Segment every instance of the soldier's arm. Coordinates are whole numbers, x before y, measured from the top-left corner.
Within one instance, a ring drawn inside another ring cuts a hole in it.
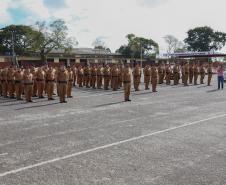
[[[31,78],[33,83],[34,83],[36,76],[32,74],[31,73]]]
[[[59,82],[59,73],[58,71],[55,75],[55,81],[58,82]]]
[[[122,71],[122,82],[126,81],[123,79],[125,79],[124,74],[126,72]]]

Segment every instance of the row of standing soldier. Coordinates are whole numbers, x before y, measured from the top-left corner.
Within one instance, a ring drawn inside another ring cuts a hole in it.
[[[110,67],[109,65],[92,65],[92,67],[88,66],[89,65],[74,67],[69,67],[67,70],[63,65],[59,68],[54,68],[45,66],[37,68],[32,67],[24,69],[18,68],[16,69],[12,67],[3,69],[0,72],[0,95],[7,97],[14,98],[15,94],[18,100],[22,100],[22,94],[24,93],[27,102],[32,102],[31,97],[44,98],[44,94],[47,94],[48,100],[53,100],[54,89],[56,89],[58,95],[59,95],[61,103],[66,102],[65,97],[71,98],[72,86],[78,85],[79,87],[96,88],[100,89],[103,87],[106,91],[111,87],[114,92],[124,86],[125,97],[125,101],[130,101],[129,97],[132,80],[135,91],[140,91],[139,87],[141,82],[141,67],[137,64],[132,70],[128,64],[124,66],[115,64]],[[172,79],[174,81],[174,85],[178,85],[181,77],[182,83],[186,86],[194,81],[194,85],[197,85],[198,76],[200,75],[200,84],[203,84],[206,72],[205,68],[201,65],[195,64],[187,64],[183,65],[175,64],[173,67],[169,65],[151,65],[153,66],[146,65],[143,70],[145,87],[145,90],[149,90],[149,85],[152,84],[152,91],[156,92],[157,83],[162,84],[165,80],[167,85],[170,85]],[[212,77],[212,67],[210,63],[207,69],[208,79],[208,85],[210,85]]]
[[[207,68],[206,70],[203,64],[199,65],[197,63],[193,64],[189,64],[187,63],[183,65],[175,64],[171,69],[171,66],[169,65],[165,65],[164,67],[160,65],[158,68],[159,84],[162,84],[164,79],[166,80],[166,84],[169,85],[170,85],[170,80],[173,79],[174,83],[174,85],[178,85],[179,83],[180,78],[185,86],[189,86],[187,85],[190,84],[198,85],[198,79],[200,79],[200,84],[204,84],[204,79],[207,73],[208,77],[207,82],[208,87],[209,85],[210,87],[213,73],[212,64],[210,63]],[[200,77],[200,78],[197,77],[201,76]]]
[[[44,98],[44,94],[46,94],[49,100],[54,100],[53,97],[54,93],[54,89],[56,89],[61,103],[66,103],[65,96],[67,95],[68,98],[72,98],[71,94],[73,83],[73,72],[70,68],[66,69],[63,65],[57,69],[50,67],[41,67],[37,68],[31,67],[32,68],[27,67],[26,69],[10,67],[11,68],[5,68],[0,70],[0,95],[6,98],[10,98],[14,99],[15,98],[18,100],[22,100],[22,95],[24,95],[26,102],[32,102],[32,97]]]

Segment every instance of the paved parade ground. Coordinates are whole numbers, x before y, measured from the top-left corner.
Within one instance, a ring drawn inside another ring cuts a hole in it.
[[[158,86],[158,93],[152,93],[144,90],[143,84],[140,92],[132,92],[131,102],[125,104],[122,90],[116,92],[81,88],[72,89],[74,98],[69,100],[67,104],[59,104],[57,100],[49,102],[45,99],[35,99],[34,103],[19,102],[15,100],[0,98],[0,185],[153,185],[226,185],[226,91],[216,91],[216,83],[212,86],[208,87],[204,85],[185,87],[181,85],[177,86],[168,86],[164,85]]]

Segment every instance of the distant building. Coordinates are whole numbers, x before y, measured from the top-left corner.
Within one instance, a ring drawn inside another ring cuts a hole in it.
[[[180,59],[181,57],[181,59],[192,58],[213,58],[226,57],[226,54],[218,52],[210,51],[208,52],[191,52],[175,53],[168,53],[162,55],[166,58]]]
[[[60,50],[52,50],[47,56],[47,60],[48,64],[53,65],[59,65],[63,64],[67,66],[76,65],[74,64],[97,63],[130,63],[130,59],[129,59],[118,53],[111,53],[105,50],[86,48],[76,48],[74,49],[67,53],[65,50],[58,49]],[[23,56],[17,56],[18,65],[23,66],[31,65],[36,66],[40,66],[45,64],[45,62],[41,60],[39,53],[29,53]],[[11,65],[12,61],[12,57],[10,56],[0,56],[0,66],[6,66]]]

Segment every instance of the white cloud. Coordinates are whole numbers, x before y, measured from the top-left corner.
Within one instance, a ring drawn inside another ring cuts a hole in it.
[[[11,17],[8,11],[8,9],[10,6],[10,1],[8,0],[1,0],[0,3],[0,8],[1,6],[0,11],[0,15],[1,19],[0,20],[0,24],[7,24],[11,19]]]
[[[47,8],[43,2],[43,0],[14,0],[14,6],[18,6],[32,12],[32,17],[26,19],[37,20],[37,19],[46,20],[56,18],[61,18],[65,20],[69,28],[70,35],[76,37],[79,42],[79,47],[91,47],[94,40],[99,36],[103,36],[106,43],[113,51],[126,42],[125,36],[129,33],[133,33],[139,36],[151,38],[159,43],[162,50],[165,50],[166,46],[164,42],[163,37],[168,34],[172,34],[182,41],[185,38],[187,30],[196,26],[203,26],[207,25],[212,27],[217,30],[226,32],[226,26],[224,23],[226,18],[226,14],[224,8],[226,4],[225,0],[188,0],[107,0],[64,0],[64,7],[59,9]],[[11,17],[6,12],[9,0],[1,0],[0,3],[5,2],[1,14],[6,14],[5,22]]]
[[[27,17],[31,19],[35,18],[44,19],[48,19],[50,17],[49,10],[44,5],[43,0],[12,0],[12,5],[14,8],[18,8],[22,9],[27,12],[30,12],[31,17]]]
[[[137,3],[140,5],[151,7],[156,7],[154,6],[160,5],[167,2],[168,1],[170,0],[137,0]]]

